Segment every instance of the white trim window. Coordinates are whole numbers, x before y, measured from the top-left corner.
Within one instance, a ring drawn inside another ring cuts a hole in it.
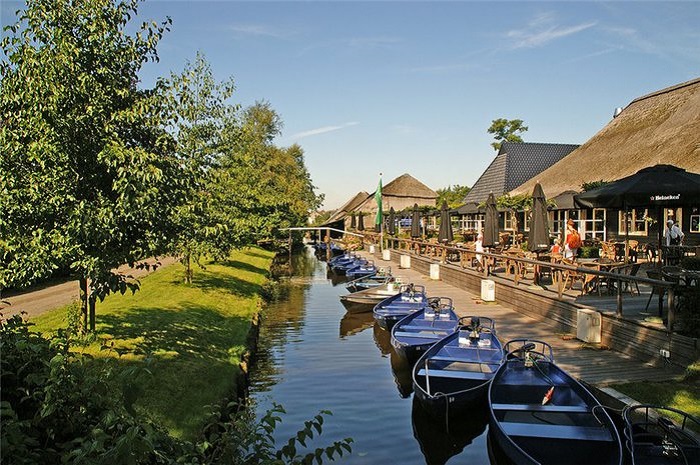
[[[648,235],[648,224],[646,220],[648,216],[648,210],[644,208],[632,208],[627,213],[627,226],[629,235]],[[625,234],[624,211],[618,211],[618,224],[619,228],[618,232],[621,236]]]
[[[504,230],[515,231],[515,227],[517,223],[517,221],[516,216],[515,218],[516,213],[512,211],[505,211],[504,214]]]

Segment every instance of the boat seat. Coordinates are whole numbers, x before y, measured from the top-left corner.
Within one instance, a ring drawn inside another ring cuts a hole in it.
[[[442,332],[433,333],[421,332],[410,332],[398,331],[394,333],[394,337],[403,337],[426,338],[433,338],[440,339],[446,335]]]
[[[544,405],[538,404],[492,404],[492,408],[495,410],[518,411],[548,412],[575,413],[589,413],[590,411],[586,405],[558,405],[548,404]]]
[[[456,362],[488,365],[494,367],[494,371],[500,364],[500,359],[496,360],[490,359],[485,360],[480,358],[477,359],[473,358],[462,357],[440,356],[430,356],[427,360],[438,362]]]
[[[479,380],[488,381],[493,377],[493,373],[486,373],[466,371],[450,370],[445,370],[429,369],[428,374],[428,378],[438,377],[445,378]],[[425,376],[425,369],[420,369],[417,373],[418,376]]]
[[[510,436],[521,437],[531,437],[576,440],[601,441],[612,442],[613,438],[609,431],[601,427],[591,426],[557,425],[508,422],[501,422],[500,424],[506,434]]]

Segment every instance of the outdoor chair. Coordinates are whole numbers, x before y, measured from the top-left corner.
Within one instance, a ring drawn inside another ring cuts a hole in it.
[[[622,271],[628,276],[632,277],[636,277],[639,270],[642,264],[637,263],[633,263],[633,264],[626,266]],[[638,296],[640,293],[639,287],[637,282],[635,281],[630,282],[626,280],[625,285],[627,290],[628,288],[632,294],[632,285],[636,290]]]
[[[600,243],[601,249],[600,258],[602,258],[614,261],[616,258],[616,252],[614,244],[610,242],[602,241]]]
[[[570,270],[565,270],[562,272],[563,276],[563,281],[564,289],[569,289],[573,290],[573,287],[576,282],[581,282],[581,294],[585,294],[587,290],[587,283],[586,274],[581,272]],[[574,261],[563,257],[560,264],[576,267],[577,265]]]

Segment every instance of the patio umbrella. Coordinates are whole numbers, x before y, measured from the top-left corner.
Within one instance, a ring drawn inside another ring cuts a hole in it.
[[[413,208],[411,224],[411,238],[417,238],[421,236],[420,223],[420,215],[417,203],[416,203]]]
[[[661,249],[663,228],[663,207],[695,206],[700,195],[700,174],[690,173],[683,169],[672,165],[659,164],[639,170],[637,173],[574,196],[574,201],[578,206],[586,208],[607,208],[627,211],[631,207],[656,207],[659,227],[658,236],[659,250]]]
[[[493,193],[490,193],[487,199],[484,222],[483,245],[485,247],[492,247],[499,244],[498,211],[497,213],[496,201]]]
[[[351,222],[350,227],[351,229],[355,229],[356,227],[356,216],[354,212],[352,213],[351,214]]]
[[[540,184],[536,183],[532,194],[533,198],[532,215],[530,223],[530,228],[528,238],[528,250],[534,252],[539,252],[549,250],[549,227],[547,213],[546,198]]]
[[[358,220],[357,230],[362,231],[364,231],[365,227],[364,226],[364,219],[363,221],[364,216],[360,211],[359,215]]]
[[[450,242],[454,239],[453,232],[447,202],[443,200],[440,216],[440,224],[438,238],[439,242]]]
[[[388,226],[387,231],[389,235],[395,235],[396,233],[395,211],[393,207],[391,207],[389,212],[388,221]]]

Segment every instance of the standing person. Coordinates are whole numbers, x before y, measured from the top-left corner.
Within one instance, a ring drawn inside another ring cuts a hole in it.
[[[477,253],[476,256],[477,264],[477,268],[479,271],[483,269],[482,264],[483,256],[477,252],[480,252],[484,252],[483,241],[483,233],[480,231],[477,236],[475,244],[475,250]]]
[[[681,245],[684,238],[684,234],[681,230],[677,223],[675,225],[672,219],[667,219],[667,226],[664,234],[665,238],[665,243],[667,246],[676,245]]]
[[[550,249],[550,253],[557,254],[561,254],[562,252],[561,239],[562,238],[558,237],[554,240],[554,243]]]
[[[567,222],[566,233],[565,245],[564,250],[564,257],[571,260],[575,260],[578,254],[578,250],[582,245],[582,241],[577,229],[576,228],[573,220],[569,219]]]

